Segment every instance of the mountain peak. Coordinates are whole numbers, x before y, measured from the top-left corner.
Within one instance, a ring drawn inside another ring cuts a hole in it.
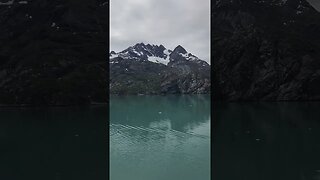
[[[188,52],[180,45],[178,45],[174,50],[173,52],[180,53],[184,54]]]
[[[162,49],[166,49],[165,48],[161,43],[159,47]]]
[[[133,46],[144,46],[146,45],[142,42],[138,43]]]

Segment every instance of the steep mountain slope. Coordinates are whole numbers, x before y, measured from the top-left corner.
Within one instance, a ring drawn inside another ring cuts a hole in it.
[[[110,92],[113,94],[181,94],[179,93],[188,94],[210,93],[210,66],[208,63],[189,53],[180,45],[173,50],[167,49],[162,45],[161,46],[139,43],[118,53],[112,51],[109,55],[110,67]]]
[[[320,100],[320,15],[306,0],[215,0],[213,3],[212,31],[213,57],[213,67],[214,79],[213,92],[215,100]]]
[[[0,0],[0,104],[47,104],[51,105],[68,104],[78,104],[94,102],[106,102],[107,96],[107,65],[105,61],[107,42],[107,28],[108,19],[107,14],[108,6],[105,1],[99,0],[29,0],[25,1],[9,0]]]

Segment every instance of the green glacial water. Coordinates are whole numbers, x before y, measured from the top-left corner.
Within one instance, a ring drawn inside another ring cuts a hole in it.
[[[110,103],[110,180],[116,180],[210,180],[210,96],[204,95],[193,95],[171,96],[124,96],[126,97],[111,96]]]

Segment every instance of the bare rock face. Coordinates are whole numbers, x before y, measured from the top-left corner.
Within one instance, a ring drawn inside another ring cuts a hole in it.
[[[29,104],[54,105],[77,104],[86,104],[92,102],[106,102],[107,98],[107,64],[105,60],[106,55],[107,43],[108,4],[101,0],[67,0],[63,1],[57,0],[28,0],[24,1],[10,0],[0,0],[0,104]]]
[[[180,45],[176,47],[173,51],[165,48],[163,45],[154,45],[139,43],[118,53],[112,52],[109,54],[110,72],[110,92],[113,94],[203,94],[210,93],[210,66],[208,63],[189,53]]]
[[[213,54],[213,71],[214,75],[213,80],[213,95],[216,100],[222,100],[237,101],[242,100],[246,101],[257,100],[273,101],[292,100],[320,100],[320,36],[319,32],[320,28],[320,15],[306,0],[248,0],[244,1],[238,0],[231,1],[225,0],[215,0],[213,10],[212,24],[213,30],[212,34]]]

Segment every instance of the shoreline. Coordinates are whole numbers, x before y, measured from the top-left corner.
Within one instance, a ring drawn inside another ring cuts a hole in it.
[[[100,102],[102,103],[97,102],[93,102],[89,104],[58,104],[46,105],[28,104],[0,104],[0,109],[3,108],[43,108],[64,107],[86,107],[101,106],[105,106],[109,104],[106,102]]]
[[[191,95],[211,95],[211,93],[191,94],[181,94],[183,93],[179,94],[119,94],[113,93],[115,94],[109,94],[109,96],[172,96],[172,95],[176,96]]]

